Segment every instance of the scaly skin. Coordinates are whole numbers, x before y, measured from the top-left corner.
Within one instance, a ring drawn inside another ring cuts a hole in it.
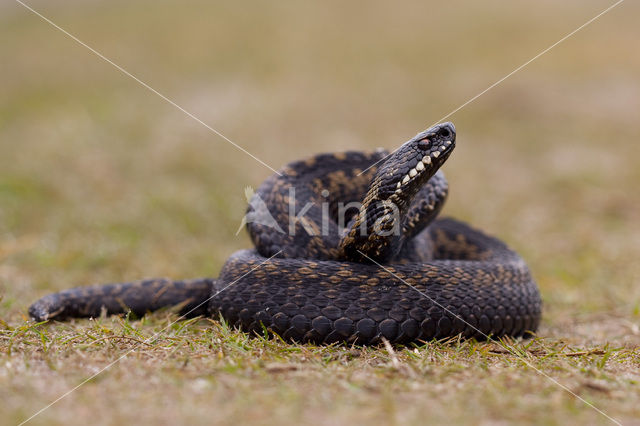
[[[448,187],[442,174],[437,171],[455,146],[455,128],[446,122],[417,135],[378,165],[361,174],[371,164],[385,157],[386,152],[323,154],[283,167],[282,176],[273,175],[257,190],[248,212],[257,218],[259,206],[255,201],[262,200],[272,216],[273,224],[251,222],[246,225],[256,249],[235,252],[223,266],[219,278],[178,281],[160,279],[90,287],[81,287],[46,296],[30,306],[29,313],[36,320],[59,319],[122,313],[130,309],[138,315],[167,306],[181,305],[181,313],[187,316],[207,314],[215,318],[221,315],[232,324],[251,332],[262,333],[264,329],[290,340],[328,343],[344,341],[359,344],[375,344],[383,338],[399,343],[460,335],[465,337],[520,336],[536,330],[541,316],[541,302],[537,288],[524,261],[503,243],[453,219],[434,220],[446,199]],[[335,219],[340,209],[339,202],[363,201],[362,209],[351,210],[342,224],[334,220],[322,223],[323,212]],[[289,201],[293,206],[294,215],[304,211],[304,221],[293,222],[294,234],[289,234]],[[356,233],[358,229],[390,229],[399,225],[400,234]],[[388,217],[388,201],[397,204],[399,217]],[[286,232],[274,230],[273,223]]]

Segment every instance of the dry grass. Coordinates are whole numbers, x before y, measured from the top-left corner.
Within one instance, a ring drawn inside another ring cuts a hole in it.
[[[189,277],[215,274],[231,251],[250,245],[247,237],[234,235],[244,211],[244,186],[256,186],[271,172],[15,4],[6,4],[0,18],[3,94],[0,98],[0,358],[0,415],[8,424],[21,421],[124,354],[125,358],[32,420],[34,424],[200,423],[482,423],[607,424],[608,420],[531,368],[498,343],[443,342],[396,349],[301,346],[249,337],[212,320],[172,323],[173,315],[161,312],[138,321],[115,318],[36,326],[25,318],[28,304],[45,293],[74,285],[156,276]],[[609,5],[600,1],[432,5],[382,2],[226,5],[204,3],[70,2],[64,5],[34,0],[33,6],[276,168],[287,162],[320,151],[393,147],[435,121]],[[527,362],[618,420],[631,425],[640,415],[640,311],[640,160],[636,143],[640,137],[640,58],[636,53],[638,4],[627,2],[453,116],[460,142],[446,167],[452,190],[446,212],[502,237],[526,257],[539,283],[545,303],[544,320],[538,339],[511,343]]]

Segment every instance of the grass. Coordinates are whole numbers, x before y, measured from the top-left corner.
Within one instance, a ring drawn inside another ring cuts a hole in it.
[[[159,276],[176,277],[215,276],[232,251],[251,245],[245,234],[234,236],[245,208],[244,187],[258,185],[270,171],[16,4],[1,5],[0,48],[4,56],[0,110],[0,419],[17,424],[112,363],[118,362],[34,418],[32,424],[208,423],[231,424],[461,423],[609,424],[608,419],[539,373],[543,372],[620,422],[632,424],[640,415],[640,264],[640,164],[636,143],[640,138],[640,58],[635,52],[637,5],[627,1],[451,117],[458,130],[458,146],[445,168],[452,190],[444,214],[461,218],[504,239],[528,260],[544,298],[544,322],[535,340],[511,342],[446,341],[403,348],[295,345],[247,336],[216,320],[175,321],[175,315],[165,311],[137,320],[105,318],[39,325],[28,321],[25,308],[43,294],[76,285]],[[604,2],[466,3],[453,6],[404,3],[241,4],[118,2],[53,3],[35,0],[32,6],[275,168],[315,152],[397,146],[607,7]]]

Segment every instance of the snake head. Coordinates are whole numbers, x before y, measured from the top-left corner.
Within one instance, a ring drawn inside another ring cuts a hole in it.
[[[365,262],[373,261],[386,262],[398,253],[402,247],[405,237],[402,233],[401,228],[410,205],[417,194],[427,183],[449,156],[455,146],[456,132],[452,123],[447,122],[431,127],[408,141],[386,158],[373,179],[358,214],[339,244],[341,259],[358,262]]]
[[[420,189],[437,171],[450,155],[455,146],[456,134],[454,124],[446,122],[434,126],[420,133],[405,143],[392,154],[384,163],[377,174],[378,186],[379,190],[378,195],[379,199],[389,200],[399,205],[407,205]]]

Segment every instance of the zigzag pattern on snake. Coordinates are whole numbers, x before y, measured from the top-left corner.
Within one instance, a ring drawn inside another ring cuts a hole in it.
[[[45,296],[29,307],[30,316],[39,321],[132,312],[139,316],[161,308],[179,305],[181,314],[218,316],[250,333],[276,333],[287,340],[321,343],[346,342],[372,345],[384,338],[396,344],[458,336],[478,338],[527,335],[537,329],[542,311],[538,289],[521,257],[502,242],[453,219],[436,219],[448,195],[448,185],[440,169],[456,145],[455,127],[446,122],[420,133],[393,152],[323,154],[290,164],[264,182],[253,196],[247,214],[247,229],[256,248],[234,253],[223,266],[219,277],[181,281],[158,279],[76,288]]]

